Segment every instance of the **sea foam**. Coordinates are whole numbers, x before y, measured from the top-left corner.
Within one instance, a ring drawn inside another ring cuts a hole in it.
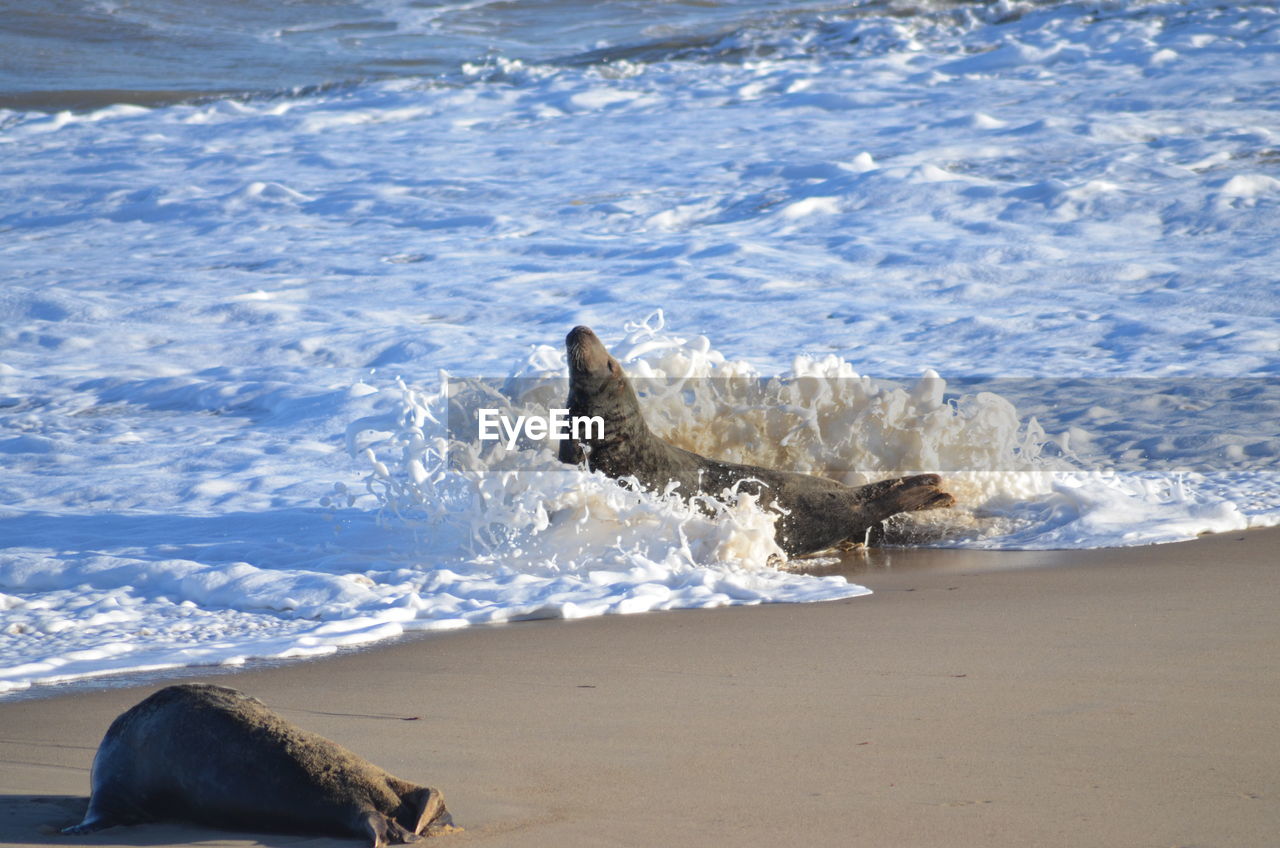
[[[956,508],[899,516],[889,522],[890,540],[958,546],[1025,548],[1071,547],[1103,539],[1113,546],[1163,541],[1246,527],[1251,522],[1231,501],[1195,491],[1196,474],[1125,474],[1088,468],[1004,397],[988,391],[956,395],[932,369],[910,386],[863,376],[837,357],[796,357],[789,372],[766,379],[750,363],[728,359],[705,337],[670,333],[660,311],[627,327],[613,351],[639,389],[650,428],[674,444],[716,458],[816,474],[856,486],[893,476],[945,470],[945,487],[957,497]],[[530,562],[552,563],[558,575],[593,567],[605,542],[612,546],[608,556],[642,564],[771,572],[782,556],[771,537],[776,516],[747,497],[698,497],[702,509],[690,507],[676,492],[638,494],[594,471],[564,468],[554,457],[554,443],[525,442],[513,451],[500,443],[469,440],[449,426],[450,416],[469,418],[483,405],[511,417],[544,413],[565,398],[564,355],[558,347],[536,346],[497,389],[492,381],[457,379],[441,372],[433,390],[424,392],[400,382],[382,392],[389,411],[351,424],[347,448],[371,468],[364,485],[385,514],[416,528],[427,541],[436,535],[527,572]],[[458,553],[428,541],[424,555],[434,558]]]

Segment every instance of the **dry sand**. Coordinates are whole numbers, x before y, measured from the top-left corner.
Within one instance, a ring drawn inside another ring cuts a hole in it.
[[[1019,846],[1269,846],[1280,842],[1280,534],[1272,529],[1149,548],[1065,553],[979,553],[939,550],[879,552],[849,563],[877,594],[844,602],[666,613],[571,622],[539,622],[431,636],[340,657],[208,678],[255,694],[293,721],[341,742],[400,776],[440,787],[464,832],[439,841],[454,846]],[[338,848],[360,840],[229,833],[171,824],[116,828],[86,838],[52,835],[49,828],[75,822],[84,807],[92,752],[112,717],[167,681],[0,703],[0,843],[24,845],[254,845]]]

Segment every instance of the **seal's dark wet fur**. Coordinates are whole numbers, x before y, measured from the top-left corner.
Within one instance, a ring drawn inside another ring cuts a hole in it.
[[[679,484],[678,492],[688,496],[698,492],[718,496],[737,483],[739,491],[757,495],[763,504],[781,508],[776,540],[788,555],[795,556],[831,549],[843,543],[864,541],[869,530],[897,513],[953,506],[954,498],[939,489],[940,477],[934,473],[891,479],[856,488],[816,476],[719,461],[670,445],[651,432],[645,423],[636,394],[620,366],[590,329],[579,325],[568,334],[566,342],[569,365],[570,389],[567,403],[570,416],[600,416],[604,422],[603,439],[560,442],[559,460],[572,464],[586,463],[613,478],[635,477],[644,488],[661,492],[673,481]]]
[[[95,757],[91,775],[92,795],[84,821],[62,832],[83,835],[112,826],[158,820],[186,820],[217,827],[284,832],[346,834],[367,837],[374,848],[412,841],[452,826],[439,791],[396,778],[334,742],[290,724],[257,700],[233,689],[206,684],[187,684],[165,687],[119,716],[110,726]]]

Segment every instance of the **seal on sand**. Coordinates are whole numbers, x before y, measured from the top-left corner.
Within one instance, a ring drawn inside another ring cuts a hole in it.
[[[204,683],[167,686],[120,715],[109,727],[92,763],[90,802],[83,821],[62,833],[88,834],[111,826],[179,818],[221,828],[368,836],[372,848],[411,841],[452,828],[451,818],[437,790],[398,779],[328,739],[289,724],[256,699],[232,689]]]
[[[604,422],[602,438],[560,441],[558,457],[563,463],[587,465],[616,479],[635,477],[643,488],[661,492],[673,481],[684,496],[700,493],[718,496],[730,487],[758,496],[762,504],[780,510],[776,536],[780,548],[793,557],[863,540],[869,530],[897,513],[952,506],[955,498],[939,489],[940,476],[931,474],[891,479],[856,488],[823,477],[713,460],[669,444],[648,430],[635,393],[619,364],[589,327],[577,326],[566,337],[570,382],[567,404],[570,417],[599,416]]]

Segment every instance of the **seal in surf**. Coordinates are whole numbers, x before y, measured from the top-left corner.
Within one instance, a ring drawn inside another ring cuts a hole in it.
[[[781,514],[776,526],[776,541],[790,557],[813,553],[864,540],[870,530],[895,514],[952,506],[955,498],[940,489],[941,477],[932,473],[891,479],[855,488],[823,477],[714,460],[669,444],[648,429],[635,392],[622,369],[590,328],[578,325],[566,337],[570,384],[567,404],[570,416],[599,417],[604,421],[602,437],[583,440],[561,440],[558,457],[563,463],[587,465],[615,479],[635,478],[644,489],[661,492],[674,482],[685,497],[700,493],[718,496],[730,488],[757,496],[763,506],[776,508]]]

